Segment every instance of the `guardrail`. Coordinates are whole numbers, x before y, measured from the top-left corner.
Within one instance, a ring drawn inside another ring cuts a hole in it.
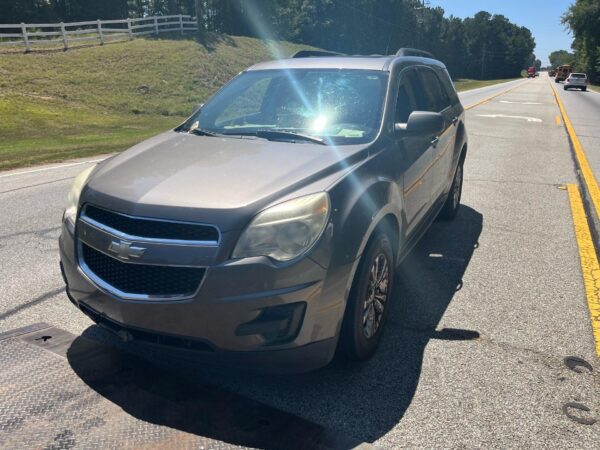
[[[109,41],[132,39],[137,36],[177,31],[181,33],[197,30],[196,18],[188,15],[168,15],[166,16],[155,16],[140,18],[116,20],[102,20],[65,23],[9,24],[0,24],[0,46],[24,46],[25,52],[31,51],[34,46],[61,45],[66,51],[71,43],[90,41],[98,41],[101,45]]]

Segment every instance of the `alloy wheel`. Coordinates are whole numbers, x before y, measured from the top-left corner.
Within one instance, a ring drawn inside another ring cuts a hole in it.
[[[373,260],[370,268],[368,285],[363,307],[363,331],[366,338],[370,339],[376,334],[380,326],[384,310],[386,306],[389,294],[389,274],[390,274],[388,257],[383,253],[379,253]]]
[[[456,209],[458,206],[460,201],[462,186],[463,179],[462,174],[462,166],[458,166],[455,178],[452,195],[453,195],[453,209]]]

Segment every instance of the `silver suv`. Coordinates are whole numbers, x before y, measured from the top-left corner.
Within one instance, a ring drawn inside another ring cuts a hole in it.
[[[586,92],[588,83],[587,75],[583,73],[571,73],[565,81],[564,86],[564,90],[568,90],[573,88],[577,88],[582,90]]]
[[[452,219],[459,208],[467,143],[463,110],[445,66],[422,51],[403,49],[393,56],[339,56],[304,51],[289,59],[255,64],[230,81],[181,126],[152,138],[83,172],[76,180],[69,195],[60,240],[61,265],[70,300],[96,322],[126,339],[192,350],[209,362],[279,371],[305,371],[326,365],[337,351],[353,359],[365,359],[373,354],[380,340],[392,297],[396,267],[437,217]]]

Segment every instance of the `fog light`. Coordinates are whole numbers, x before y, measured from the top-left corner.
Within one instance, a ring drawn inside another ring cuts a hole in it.
[[[267,341],[265,345],[279,344],[293,340],[298,334],[302,323],[306,306],[306,302],[297,302],[297,303],[268,307],[262,310],[257,318],[250,322],[239,325],[236,330],[236,336],[260,335]]]

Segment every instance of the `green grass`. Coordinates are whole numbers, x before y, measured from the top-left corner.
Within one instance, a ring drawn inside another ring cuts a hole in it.
[[[53,51],[25,54],[3,54],[0,59],[0,170],[123,150],[148,137],[177,125],[199,104],[232,77],[253,63],[273,58],[266,44],[256,39],[241,37],[215,36],[208,48],[191,39],[179,39],[174,35],[172,39],[137,39],[133,41],[58,52]],[[286,55],[306,46],[281,42],[281,52]]]
[[[487,80],[458,79],[454,82],[456,89],[458,92],[489,86],[501,83],[515,80],[520,78],[513,78],[509,79]]]
[[[598,85],[588,85],[588,89],[592,90],[596,92],[599,92],[600,94],[600,86]]]

